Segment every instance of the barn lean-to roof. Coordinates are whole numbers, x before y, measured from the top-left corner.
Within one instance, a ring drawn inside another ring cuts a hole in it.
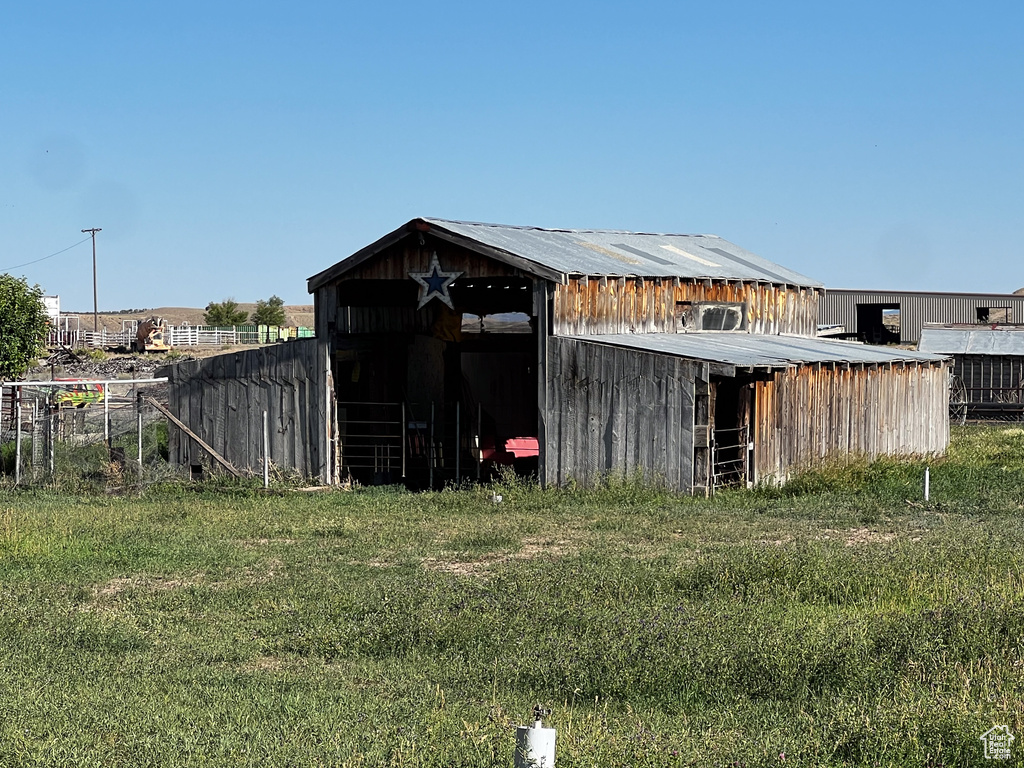
[[[607,230],[551,229],[454,221],[431,218],[415,219],[329,268],[309,278],[308,289],[311,293],[324,284],[342,276],[395,243],[416,232],[427,232],[549,280],[563,282],[573,275],[626,277],[737,280],[821,289],[821,283],[765,259],[715,235],[652,234]]]
[[[664,333],[644,334],[619,334],[572,336],[578,341],[610,345],[712,363],[728,375],[734,375],[734,369],[763,370],[783,370],[808,364],[881,365],[896,363],[939,363],[945,358],[941,355],[858,343],[797,336],[710,332],[693,332],[681,334]]]

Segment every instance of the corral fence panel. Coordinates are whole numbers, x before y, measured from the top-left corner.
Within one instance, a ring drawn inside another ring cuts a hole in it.
[[[0,384],[0,485],[27,486],[58,486],[92,484],[107,486],[144,485],[169,479],[173,474],[167,462],[167,420],[158,405],[166,399],[166,379],[140,379],[136,380],[21,382]]]

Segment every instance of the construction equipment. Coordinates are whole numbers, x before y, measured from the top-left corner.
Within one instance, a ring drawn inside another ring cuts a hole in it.
[[[148,352],[167,351],[172,349],[165,339],[165,323],[162,317],[154,316],[139,322],[133,347],[133,351],[143,353]]]

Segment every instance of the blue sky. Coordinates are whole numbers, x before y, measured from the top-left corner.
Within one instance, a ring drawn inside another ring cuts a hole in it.
[[[310,303],[304,280],[417,215],[542,226],[715,234],[832,286],[1008,292],[1024,286],[1022,191],[1024,183],[1024,61],[1019,40],[1024,8],[1020,3],[623,2],[411,3],[57,2],[7,3],[0,12],[0,271],[50,255],[83,239],[82,228],[98,227],[99,308],[198,306],[230,296],[243,302],[278,294],[289,303]],[[66,311],[92,308],[91,251],[86,242],[52,258],[9,271],[60,295]]]

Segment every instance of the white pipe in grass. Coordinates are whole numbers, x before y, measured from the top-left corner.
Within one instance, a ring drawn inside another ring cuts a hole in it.
[[[926,466],[924,476],[924,501],[928,503],[930,496],[930,471],[928,466]]]
[[[516,733],[516,746],[514,756],[514,768],[555,768],[555,751],[556,729],[543,727],[542,718],[542,712],[537,707],[535,711],[536,719],[532,726],[517,726]]]

